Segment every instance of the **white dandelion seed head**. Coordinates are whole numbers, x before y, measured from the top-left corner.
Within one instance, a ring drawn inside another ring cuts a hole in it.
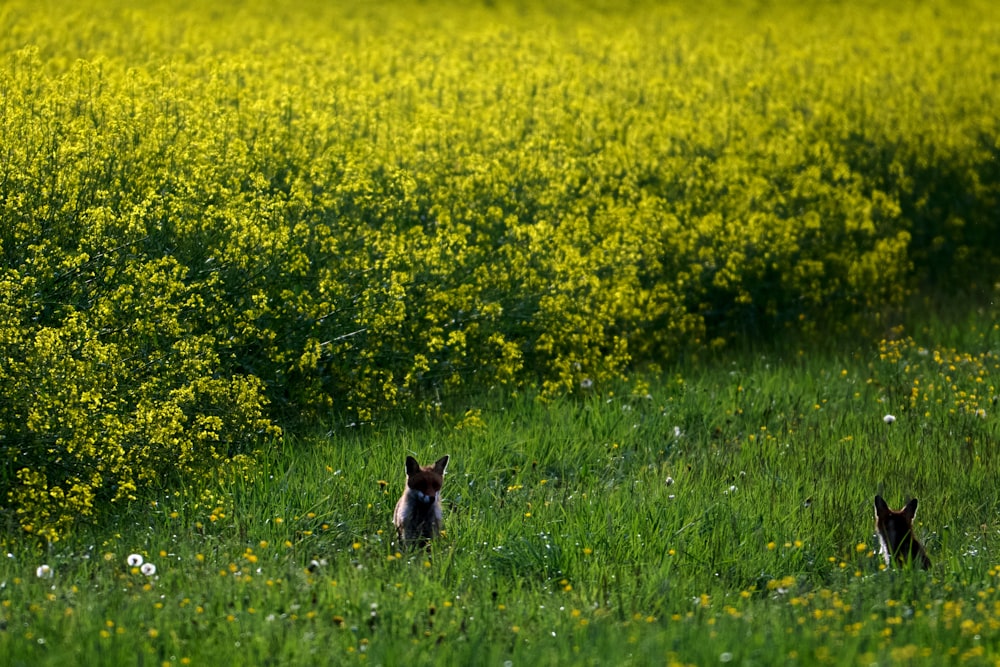
[[[129,567],[138,567],[142,565],[144,561],[143,557],[139,554],[132,554],[127,557],[127,563]]]
[[[593,385],[593,381],[589,378],[586,378],[580,381],[580,387],[585,390],[591,389]]]
[[[668,486],[673,485],[674,481],[673,477],[668,476],[665,481],[665,484]]]
[[[888,424],[892,424],[896,421],[896,417],[894,415],[890,414],[886,414],[883,418],[884,423]]]
[[[156,571],[156,567],[153,563],[147,562],[142,564],[140,568],[141,573],[146,576],[151,576],[155,575]]]
[[[679,426],[674,426],[673,429],[673,433],[675,438],[679,438],[684,434]]]
[[[46,564],[41,564],[36,570],[36,576],[39,578],[53,578],[53,571],[51,567]]]

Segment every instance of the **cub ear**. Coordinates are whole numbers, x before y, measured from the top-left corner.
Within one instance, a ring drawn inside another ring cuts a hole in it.
[[[915,518],[918,502],[917,498],[912,498],[906,505],[902,510],[904,513],[911,521]]]
[[[434,465],[434,469],[437,473],[442,475],[444,474],[450,458],[447,454],[436,461]]]
[[[406,472],[409,477],[416,474],[420,471],[420,467],[417,461],[411,456],[407,456],[405,464],[406,466]]]
[[[876,495],[874,500],[874,504],[877,518],[885,516],[890,513],[890,509],[884,499],[880,495]]]

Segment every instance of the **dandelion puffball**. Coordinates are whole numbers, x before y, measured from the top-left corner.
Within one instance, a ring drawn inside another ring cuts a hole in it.
[[[53,573],[52,568],[46,564],[41,564],[36,570],[36,576],[39,578],[53,578]]]
[[[895,422],[896,420],[895,416],[890,414],[886,414],[883,418],[883,421],[887,424],[891,424]]]
[[[140,568],[141,573],[146,576],[151,576],[155,575],[156,571],[156,566],[152,563],[147,562],[143,564]]]
[[[138,567],[142,565],[144,561],[140,554],[130,554],[127,559],[127,563],[129,567]]]

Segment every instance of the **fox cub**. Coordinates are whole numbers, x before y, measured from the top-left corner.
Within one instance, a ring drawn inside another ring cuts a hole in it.
[[[895,511],[890,509],[886,502],[880,495],[876,495],[874,500],[876,517],[876,526],[883,556],[887,566],[891,565],[893,558],[900,567],[909,562],[924,569],[930,568],[930,560],[921,544],[913,535],[912,526],[918,503],[916,497],[909,501],[901,510]]]
[[[437,460],[433,465],[421,467],[413,457],[407,455],[406,462],[407,486],[394,509],[394,521],[401,547],[428,546],[431,540],[440,534],[442,522],[442,510],[440,494],[449,457],[446,455]]]

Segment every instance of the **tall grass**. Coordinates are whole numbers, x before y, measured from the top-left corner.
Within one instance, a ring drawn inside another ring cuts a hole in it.
[[[1000,382],[1000,333],[993,310],[970,321],[952,347],[934,346],[935,335],[953,336],[947,326],[840,354],[793,348],[750,350],[649,378],[649,395],[608,392],[544,403],[527,393],[473,397],[474,417],[453,424],[396,420],[313,433],[308,444],[279,441],[257,469],[220,487],[234,507],[199,510],[179,496],[132,508],[111,524],[39,551],[20,539],[7,539],[8,556],[0,565],[2,588],[0,645],[7,664],[673,664],[755,664],[990,663],[999,658],[1000,596],[996,587],[1000,489],[994,451],[999,434],[993,406]],[[429,554],[396,552],[390,514],[404,483],[403,460],[408,452],[427,460],[447,452],[453,457],[444,486],[446,533]],[[874,548],[872,499],[877,491],[899,506],[912,495],[921,499],[916,529],[935,563],[929,572],[884,570]],[[134,551],[157,567],[154,577],[127,566],[125,557]],[[52,578],[35,576],[43,563],[51,568]]]
[[[1000,332],[993,304],[958,320],[925,313],[914,328],[894,328],[916,287],[997,296],[997,8],[986,2],[829,6],[564,2],[541,10],[524,3],[442,3],[440,13],[416,3],[150,3],[9,0],[0,10],[0,515],[6,523],[0,567],[0,662],[7,664],[420,664],[997,663],[1000,622],[997,459]],[[398,552],[390,523],[408,452],[425,461],[450,453],[444,534],[430,552]],[[935,564],[929,572],[885,571],[873,546],[872,497],[879,492],[894,504],[920,498],[917,530]],[[775,331],[788,336],[761,348],[750,336]],[[878,343],[847,343],[856,332],[875,333]]]

